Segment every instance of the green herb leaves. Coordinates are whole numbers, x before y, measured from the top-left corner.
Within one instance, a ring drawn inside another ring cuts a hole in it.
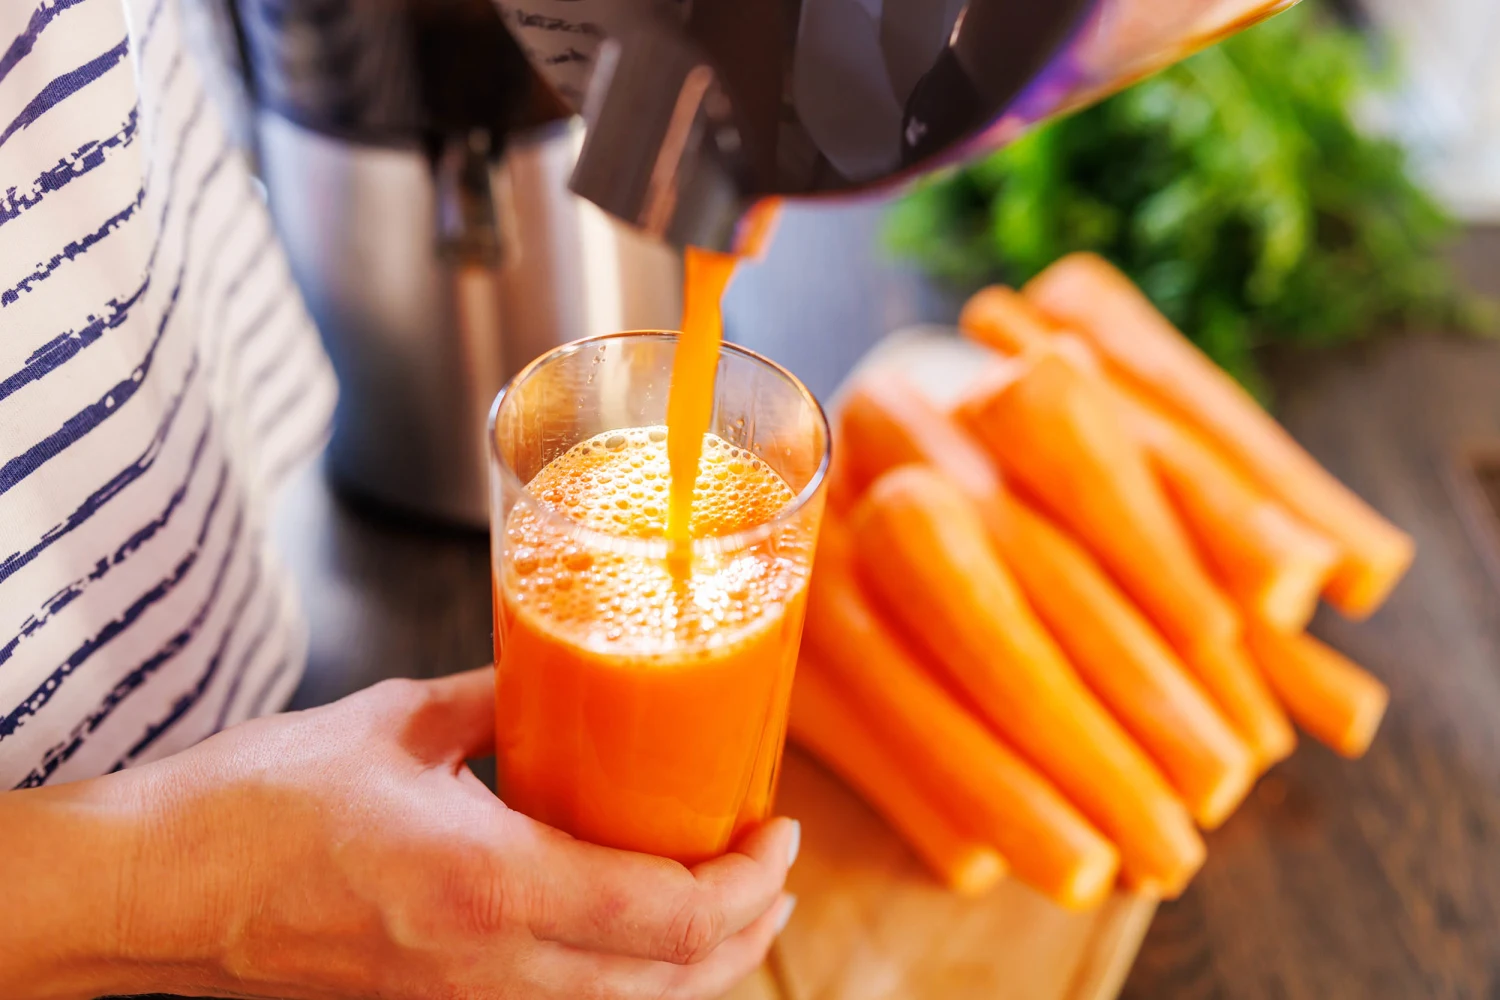
[[[1456,229],[1443,211],[1409,178],[1400,148],[1359,128],[1355,108],[1382,82],[1365,38],[1335,25],[1306,2],[1075,115],[1041,127],[979,162],[919,184],[893,207],[886,232],[891,246],[945,279],[968,285],[998,278],[1020,283],[1066,252],[1087,248],[1102,253],[1125,270],[1166,314],[1237,378],[1260,390],[1252,349],[1266,340],[1324,344],[1356,339],[1397,324],[1476,328],[1489,320],[1481,305],[1458,285],[1440,251]]]

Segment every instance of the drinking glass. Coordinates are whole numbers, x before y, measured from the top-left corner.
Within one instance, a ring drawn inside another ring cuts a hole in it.
[[[513,808],[589,842],[666,856],[689,864],[724,852],[742,829],[765,818],[774,798],[812,557],[823,507],[831,434],[818,402],[794,376],[750,350],[726,343],[720,350],[711,431],[733,447],[760,459],[785,481],[795,498],[768,520],[713,537],[693,537],[690,575],[662,537],[637,537],[593,528],[529,492],[528,483],[556,457],[603,432],[664,425],[677,334],[639,331],[592,338],[554,349],[521,371],[496,399],[490,418],[491,539],[497,675],[497,776],[500,795]],[[596,606],[573,595],[597,593],[587,576],[599,572],[632,584]]]

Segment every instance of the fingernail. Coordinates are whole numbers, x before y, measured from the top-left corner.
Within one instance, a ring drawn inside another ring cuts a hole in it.
[[[787,866],[791,867],[797,859],[800,850],[801,836],[801,825],[799,821],[791,820],[792,827],[787,854]]]
[[[775,926],[775,934],[779,935],[786,927],[796,908],[798,898],[793,894],[787,894],[784,899]]]

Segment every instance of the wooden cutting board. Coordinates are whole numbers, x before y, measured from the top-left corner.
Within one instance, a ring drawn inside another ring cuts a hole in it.
[[[789,878],[788,889],[798,896],[798,907],[763,969],[729,996],[729,1000],[1108,1000],[1116,997],[1154,914],[1155,901],[1119,892],[1094,913],[1069,913],[1012,879],[1004,880],[989,896],[977,901],[962,900],[943,889],[874,812],[819,764],[794,746],[787,749],[776,812],[803,822],[802,852]],[[878,345],[858,368],[897,366],[940,402],[953,398],[988,360],[982,351],[940,329],[925,328],[895,334]]]
[[[978,901],[962,900],[939,885],[882,820],[830,773],[796,747],[788,747],[776,812],[802,821],[803,845],[787,885],[799,897],[796,911],[764,968],[726,1000],[1112,1000],[1116,997],[1150,923],[1156,903],[1119,892],[1094,913],[1069,913],[1013,879],[1005,879],[990,895]]]

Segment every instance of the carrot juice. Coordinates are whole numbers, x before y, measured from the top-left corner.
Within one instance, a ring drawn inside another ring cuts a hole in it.
[[[588,841],[673,857],[688,864],[722,852],[742,825],[765,817],[785,726],[785,714],[802,622],[808,560],[797,528],[783,529],[783,538],[714,560],[698,559],[686,576],[674,569],[671,558],[623,546],[581,545],[571,527],[521,509],[507,525],[510,550],[497,591],[504,624],[497,654],[500,794],[512,807]],[[582,442],[548,464],[527,488],[551,510],[609,537],[642,542],[665,537],[669,476],[664,427],[611,431]],[[698,537],[725,536],[767,523],[793,500],[792,490],[767,464],[714,435],[706,438],[693,504]]]
[[[733,257],[705,256],[689,261],[684,334],[623,334],[573,344],[533,363],[496,404],[492,550],[496,599],[497,771],[500,795],[511,807],[587,841],[666,856],[690,864],[724,852],[743,828],[766,817],[774,795],[828,457],[828,429],[815,400],[791,375],[748,351],[719,343],[718,296],[733,269]],[[693,286],[704,274],[717,287]]]

